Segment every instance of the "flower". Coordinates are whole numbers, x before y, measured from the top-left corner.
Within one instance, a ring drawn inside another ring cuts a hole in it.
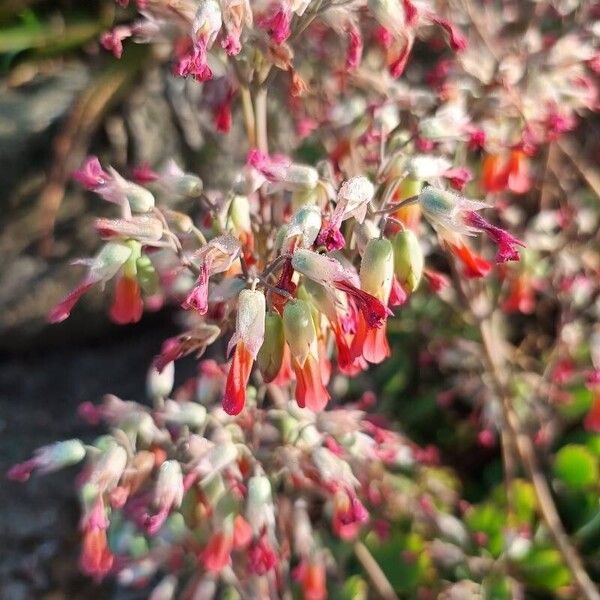
[[[28,480],[34,470],[43,473],[49,473],[80,462],[86,456],[86,451],[85,447],[80,440],[76,439],[66,441],[58,442],[40,448],[35,451],[34,457],[23,463],[18,464],[14,466],[8,471],[7,476],[9,479],[22,482]]]
[[[183,308],[195,310],[201,315],[206,314],[208,307],[208,283],[211,276],[228,270],[240,254],[241,246],[238,240],[230,234],[226,234],[213,239],[194,254],[192,260],[199,263],[200,273],[194,287],[188,295],[182,305]]]
[[[183,478],[179,462],[173,460],[169,460],[162,463],[160,467],[154,493],[154,503],[159,509],[158,513],[152,516],[148,515],[146,522],[147,531],[152,535],[156,534],[163,524],[172,508],[176,508],[180,506],[183,498],[184,491]]]
[[[314,281],[326,287],[332,286],[337,289],[344,292],[353,298],[362,312],[369,327],[381,327],[390,312],[379,299],[359,288],[356,274],[343,267],[340,262],[332,257],[320,254],[304,249],[297,249],[292,256],[292,264],[293,268]]]
[[[47,319],[52,323],[57,323],[66,319],[77,302],[89,289],[98,284],[103,284],[115,277],[134,252],[131,246],[120,242],[107,242],[102,248],[95,258],[78,260],[76,264],[83,264],[88,266],[88,273],[81,283],[50,311]]]
[[[474,229],[485,232],[498,246],[496,257],[496,262],[501,263],[509,261],[519,261],[519,255],[517,246],[525,247],[525,244],[506,231],[489,223],[475,211],[467,211],[464,216],[464,220],[465,224]]]
[[[305,301],[294,299],[286,303],[283,314],[283,324],[286,340],[291,352],[292,365],[296,378],[295,398],[300,407],[306,407],[314,411],[320,411],[325,407],[330,397],[323,383],[323,363],[319,361],[316,332],[309,305]]]
[[[244,407],[246,396],[246,389],[253,363],[263,343],[265,330],[265,318],[266,304],[263,292],[252,290],[242,290],[239,295],[238,302],[238,308],[235,333],[230,340],[228,347],[228,354],[235,346],[235,350],[228,374],[223,399],[223,408],[228,414],[233,415],[239,414]]]
[[[394,267],[394,254],[391,242],[384,238],[374,238],[369,241],[365,249],[360,268],[360,275],[361,289],[371,294],[381,302],[383,306],[387,306],[392,286]],[[351,354],[354,358],[361,356],[370,363],[378,364],[392,354],[386,336],[386,325],[384,321],[380,327],[374,327],[367,321],[364,312],[360,313],[358,321],[356,334],[352,343]]]

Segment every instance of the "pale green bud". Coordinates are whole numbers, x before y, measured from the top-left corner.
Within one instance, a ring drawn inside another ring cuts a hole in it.
[[[369,241],[365,249],[360,268],[360,273],[361,289],[371,294],[386,303],[390,294],[392,284],[394,263],[394,258],[392,245],[390,241],[384,238],[374,238]]]
[[[310,352],[312,346],[316,340],[316,332],[310,308],[307,302],[300,300],[290,300],[285,305],[283,317],[283,322],[285,337],[290,349],[292,356],[302,365]]]
[[[266,313],[265,322],[265,331],[264,340],[257,357],[257,364],[264,381],[268,383],[275,379],[281,368],[285,342],[282,317],[276,311],[270,311]]]
[[[404,288],[406,292],[412,293],[417,289],[423,272],[424,264],[424,256],[420,244],[416,235],[411,230],[407,229],[400,232],[393,238],[394,260],[394,272],[398,282]]]

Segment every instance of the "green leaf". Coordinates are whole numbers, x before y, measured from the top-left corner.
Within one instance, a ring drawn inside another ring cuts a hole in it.
[[[555,458],[554,467],[554,474],[566,485],[574,489],[581,489],[594,485],[598,480],[598,459],[591,451],[584,446],[574,444],[570,444],[560,449]]]
[[[465,516],[465,521],[470,530],[474,533],[484,533],[487,537],[486,547],[491,554],[496,557],[500,555],[504,546],[502,528],[506,520],[506,514],[491,503],[485,503],[480,505],[472,507]]]
[[[555,590],[570,583],[571,578],[569,570],[564,566],[559,551],[553,548],[533,548],[523,559],[519,564],[523,575],[526,581],[532,586],[551,590]]]

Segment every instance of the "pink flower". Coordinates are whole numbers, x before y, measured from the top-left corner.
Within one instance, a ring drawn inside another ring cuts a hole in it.
[[[485,232],[498,246],[496,257],[496,262],[501,263],[509,261],[519,261],[519,255],[517,246],[525,247],[525,244],[506,231],[489,223],[475,211],[470,211],[465,214],[464,220],[468,226]]]
[[[272,5],[270,9],[270,14],[263,16],[257,20],[258,27],[267,31],[275,44],[282,44],[291,35],[291,22],[292,14],[289,5],[284,3],[277,5]]]
[[[465,167],[457,167],[449,169],[443,173],[443,177],[449,180],[452,186],[459,191],[463,191],[466,184],[470,182],[473,178],[471,171]]]
[[[370,514],[352,491],[338,493],[334,498],[334,511],[332,525],[335,533],[343,540],[348,541],[355,539],[359,532],[362,525],[368,521]]]
[[[467,46],[467,41],[461,32],[457,29],[455,25],[448,20],[432,13],[428,16],[432,22],[437,24],[443,28],[448,33],[451,46],[453,50],[458,51],[465,49]]]
[[[262,533],[260,537],[256,541],[251,544],[248,554],[249,566],[252,573],[261,576],[265,574],[269,571],[274,568],[277,563],[277,557],[268,540],[266,533]]]
[[[199,555],[199,559],[208,571],[216,572],[220,572],[231,562],[232,538],[223,532],[217,532],[211,536],[206,546]]]
[[[111,51],[116,58],[121,58],[123,50],[123,46],[122,43],[124,39],[131,37],[132,31],[130,26],[120,25],[109,31],[102,33],[100,39],[100,43],[106,50]]]
[[[111,177],[107,172],[102,169],[99,159],[95,156],[89,156],[78,170],[73,173],[72,177],[84,186],[87,190],[94,190],[106,184],[110,181]]]
[[[349,69],[354,69],[359,65],[362,57],[363,48],[363,44],[360,30],[352,23],[347,28],[348,39],[349,41],[346,56],[346,67]]]
[[[212,79],[213,74],[207,63],[207,56],[206,45],[200,41],[194,44],[193,49],[180,56],[174,65],[173,69],[174,75],[185,77],[191,76],[196,80],[201,82]]]

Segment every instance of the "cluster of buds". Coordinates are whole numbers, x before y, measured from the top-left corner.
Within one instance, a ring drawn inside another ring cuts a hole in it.
[[[79,413],[93,423],[104,422],[114,432],[86,445],[75,439],[41,448],[32,459],[11,469],[8,477],[24,481],[33,471],[48,472],[84,461],[79,481],[82,515],[80,526],[83,536],[80,564],[84,572],[98,579],[113,573],[122,584],[137,587],[154,579],[159,572],[166,576],[154,592],[158,598],[171,598],[180,579],[187,582],[181,597],[209,598],[217,583],[234,587],[244,597],[269,597],[270,585],[282,590],[297,582],[306,598],[326,598],[328,575],[334,576],[336,567],[321,539],[331,534],[346,542],[354,542],[367,524],[375,521],[382,536],[389,527],[391,499],[414,517],[422,512],[419,496],[428,492],[415,483],[428,472],[423,451],[399,434],[379,427],[358,405],[318,414],[299,407],[283,393],[270,409],[259,408],[255,388],[248,388],[252,401],[242,417],[230,417],[220,408],[219,396],[228,385],[225,374],[211,361],[203,362],[200,374],[171,395],[173,372],[150,370],[147,389],[153,396],[154,408],[108,395],[101,405],[83,404]],[[399,495],[396,487],[401,479],[414,480],[413,488]],[[289,490],[287,494],[274,494],[279,489]],[[157,594],[166,588],[172,595]]]
[[[484,231],[498,246],[496,263],[519,259],[520,240],[484,219],[479,213],[486,205],[430,184],[438,181],[409,180],[412,188],[421,190],[417,195],[397,201],[393,194],[407,179],[390,169],[377,187],[364,175],[355,176],[337,185],[334,179],[324,177],[311,167],[252,151],[243,173],[231,193],[213,201],[204,195],[200,181],[170,165],[167,174],[145,175],[155,191],[103,171],[96,158],[88,159],[77,176],[105,199],[108,187],[130,190],[120,205],[126,214],[117,220],[99,219],[96,230],[108,241],[90,265],[85,281],[50,313],[52,322],[66,318],[75,300],[95,283],[103,283],[119,274],[111,317],[119,323],[139,320],[144,305],[139,289],[147,289],[151,278],[154,296],[146,299],[154,307],[157,297],[179,300],[194,324],[185,335],[167,341],[155,364],[159,369],[186,354],[200,351],[233,328],[227,351],[232,355],[221,405],[228,414],[237,415],[243,410],[255,362],[259,384],[294,385],[297,404],[317,412],[325,408],[330,398],[327,386],[333,370],[353,376],[371,365],[380,363],[392,353],[386,335],[386,319],[417,289],[425,269],[420,236],[427,235],[413,211],[423,216],[444,245],[464,263],[466,277],[479,277],[490,271],[492,263],[472,253],[465,238]],[[202,231],[173,209],[161,209],[153,200],[182,189],[206,208]],[[263,196],[283,205],[283,225],[267,221],[259,209]],[[129,196],[152,198],[144,206],[146,212],[134,211]],[[262,229],[257,240],[253,221]],[[409,219],[401,211],[413,207]]]

